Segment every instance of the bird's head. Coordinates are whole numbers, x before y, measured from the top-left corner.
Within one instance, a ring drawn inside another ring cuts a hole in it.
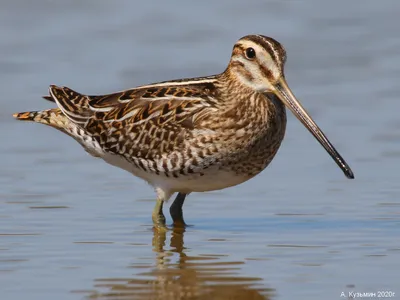
[[[283,46],[278,42],[272,38],[260,35],[249,35],[238,40],[234,46],[228,70],[231,76],[242,85],[256,92],[264,94],[268,100],[272,93],[289,109],[314,136],[327,151],[348,178],[352,179],[354,176],[352,171],[308,113],[296,98],[286,83],[284,72],[284,67],[286,60],[286,52]]]

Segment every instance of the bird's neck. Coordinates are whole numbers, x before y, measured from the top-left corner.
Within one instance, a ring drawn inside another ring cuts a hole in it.
[[[220,95],[218,104],[222,116],[237,120],[249,120],[249,115],[257,114],[261,118],[259,121],[265,116],[264,112],[268,106],[263,95],[255,91],[240,81],[232,71],[228,68],[224,73],[217,75],[218,79],[218,90]]]
[[[255,91],[242,83],[229,68],[223,73],[216,76],[218,80],[218,90],[220,95],[218,103],[219,109],[218,108],[220,121],[225,124],[225,130],[231,127],[238,128],[242,128],[255,127],[262,131],[276,123],[286,124],[286,114],[284,104],[278,98],[273,95],[265,95]]]
[[[254,95],[258,93],[246,85],[242,83],[235,72],[233,72],[231,67],[228,67],[221,75],[217,75],[218,79],[218,86],[219,90],[222,95],[221,99],[224,99],[226,103],[223,103],[228,105],[232,102],[237,102],[237,97],[242,97],[248,99]]]

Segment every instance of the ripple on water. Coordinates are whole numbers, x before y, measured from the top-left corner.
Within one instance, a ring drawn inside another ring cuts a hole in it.
[[[141,259],[149,260],[153,263],[133,263],[126,267],[140,271],[130,278],[99,278],[95,280],[94,290],[77,290],[72,292],[85,294],[88,299],[102,299],[106,300],[117,299],[205,299],[225,299],[246,299],[253,300],[270,299],[274,294],[274,290],[263,285],[263,277],[240,276],[241,268],[246,261],[229,260],[228,255],[220,254],[207,254],[189,255],[190,250],[183,247],[184,230],[180,229],[173,229],[170,240],[170,247],[165,246],[168,233],[154,231],[153,243],[154,257],[145,257]],[[178,255],[176,260],[172,262],[172,256]]]

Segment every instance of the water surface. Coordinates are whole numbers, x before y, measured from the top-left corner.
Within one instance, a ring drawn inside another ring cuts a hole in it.
[[[292,299],[339,299],[342,292],[356,291],[361,292],[391,291],[400,296],[400,206],[399,161],[400,155],[399,86],[400,70],[399,1],[394,1],[211,1],[158,3],[126,1],[9,1],[2,1],[0,12],[0,86],[2,93],[0,103],[0,289],[1,299]],[[290,113],[286,137],[278,154],[266,171],[247,183],[222,191],[190,195],[184,206],[186,220],[193,225],[184,232],[157,233],[152,230],[150,217],[155,195],[149,186],[136,178],[87,155],[72,139],[44,126],[13,121],[13,112],[49,108],[51,103],[41,100],[49,84],[65,85],[87,94],[106,93],[156,81],[214,74],[225,70],[235,40],[251,32],[273,36],[284,44],[288,53],[286,77],[291,88],[354,170],[356,180],[347,180],[325,152]]]

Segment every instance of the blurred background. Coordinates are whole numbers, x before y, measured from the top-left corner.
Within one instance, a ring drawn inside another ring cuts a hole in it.
[[[399,85],[400,71],[400,2],[396,0],[376,1],[236,1],[101,1],[2,0],[0,6],[0,161],[0,299],[295,299],[340,299],[341,293],[389,291],[400,297],[400,201],[399,165],[400,153]],[[233,45],[242,36],[254,33],[274,37],[286,47],[288,58],[285,71],[289,85],[355,172],[356,180],[347,180],[328,155],[298,121],[289,112],[286,137],[276,158],[263,173],[245,184],[221,191],[190,195],[184,206],[187,223],[194,225],[183,232],[153,233],[150,214],[154,204],[154,192],[147,184],[127,173],[88,156],[74,140],[46,126],[14,121],[11,113],[49,108],[52,104],[41,99],[50,84],[66,85],[82,93],[103,94],[162,80],[210,75],[224,71],[228,63]]]

